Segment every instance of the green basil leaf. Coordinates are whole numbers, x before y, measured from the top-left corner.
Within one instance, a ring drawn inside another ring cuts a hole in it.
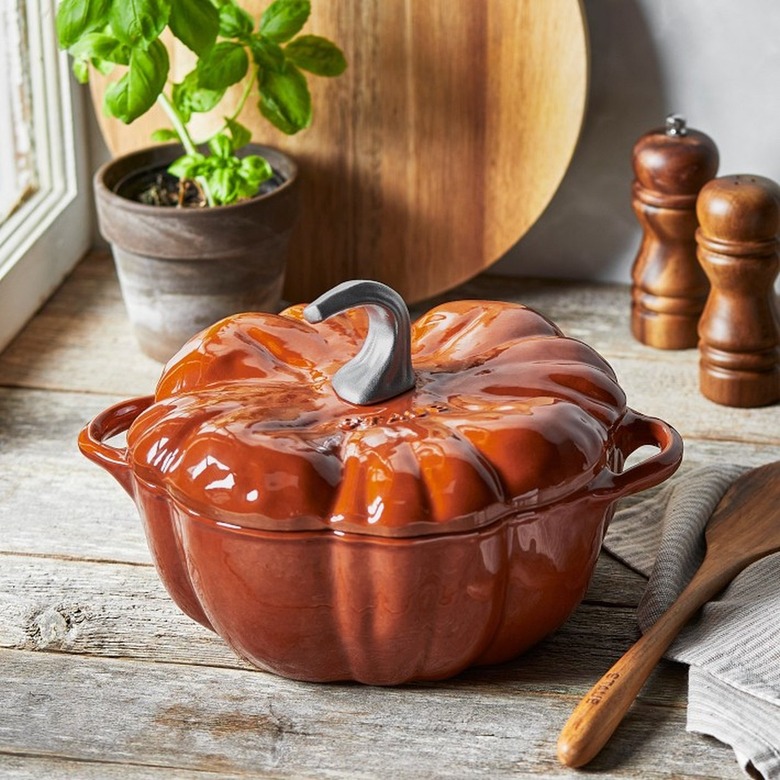
[[[82,84],[88,83],[89,79],[89,60],[79,59],[81,60],[74,60],[72,67],[74,75],[78,82]]]
[[[167,24],[171,9],[171,0],[116,0],[111,4],[110,21],[112,30],[119,40],[131,46],[144,43],[150,43],[158,37]]]
[[[198,73],[199,85],[204,88],[215,90],[223,90],[244,78],[248,69],[248,58],[244,47],[240,44],[232,42],[220,42],[210,49],[201,59],[198,65]]]
[[[215,43],[220,25],[220,14],[210,0],[172,0],[169,24],[173,34],[195,53],[200,55]]]
[[[293,38],[304,26],[309,16],[311,8],[309,0],[275,0],[265,11],[262,15],[259,26],[259,31],[270,40],[277,43],[285,42]]]
[[[254,22],[252,16],[242,9],[232,4],[226,4],[219,9],[219,33],[222,37],[243,39],[249,36],[253,32]]]
[[[226,205],[236,201],[239,195],[237,184],[238,177],[235,171],[230,170],[226,168],[216,168],[207,178],[208,185],[214,200],[220,205]]]
[[[228,136],[223,133],[219,133],[208,140],[208,147],[212,154],[221,161],[231,157],[233,153],[233,146]]]
[[[240,171],[235,174],[234,179],[236,186],[236,201],[244,200],[253,197],[257,192],[259,185],[256,185],[252,182],[246,181],[240,173]]]
[[[163,143],[169,141],[180,141],[178,133],[174,130],[170,128],[164,128],[154,131],[151,135],[151,140],[159,143]]]
[[[173,162],[166,171],[172,175],[182,179],[191,179],[203,173],[204,165],[206,159],[203,154],[196,153],[191,155],[184,155]]]
[[[234,177],[235,191],[235,201],[239,201],[247,199],[251,197],[255,194],[256,190],[252,188],[251,184],[245,181],[239,174]]]
[[[126,73],[118,80],[107,87],[104,97],[103,108],[105,113],[116,118],[128,125],[132,120],[129,114],[127,92],[128,94],[129,74]]]
[[[258,155],[249,155],[241,159],[239,170],[241,176],[253,189],[252,195],[256,191],[260,184],[273,176],[273,169],[266,159]]]
[[[131,121],[145,113],[153,106],[165,84],[169,68],[169,61],[167,51],[162,43],[158,40],[153,42],[147,50],[137,48],[132,51],[129,69],[127,74],[129,78],[127,90],[127,113]]]
[[[249,43],[255,63],[264,69],[279,71],[283,70],[285,65],[285,54],[279,45],[267,39],[263,36],[259,34],[255,34],[250,39]]]
[[[224,94],[224,90],[211,90],[200,87],[198,81],[199,76],[197,70],[192,70],[181,83],[174,84],[172,91],[172,99],[176,108],[183,115],[183,121],[188,122],[193,112],[207,112],[213,109],[220,101]]]
[[[348,66],[340,48],[327,39],[316,35],[304,35],[295,39],[284,48],[284,53],[287,58],[301,68],[320,76],[333,77],[340,75]]]
[[[251,142],[251,131],[245,126],[236,120],[226,116],[225,121],[232,138],[232,146],[234,150],[239,149],[247,144]]]
[[[224,95],[225,90],[211,90],[203,88],[197,88],[192,91],[189,96],[189,104],[192,112],[203,113],[210,111],[218,104]]]
[[[89,59],[96,58],[123,65],[129,64],[130,54],[130,49],[111,35],[98,32],[92,32],[85,35],[68,50],[75,59]]]
[[[108,22],[108,16],[112,0],[62,0],[57,10],[56,19],[56,28],[57,36],[60,47],[68,49],[76,43],[85,33],[104,28]]]
[[[103,76],[107,76],[111,74],[115,67],[115,63],[105,60],[98,58],[91,58],[90,62]]]
[[[159,41],[155,41],[145,50],[138,48],[132,50],[128,71],[116,82],[110,85],[106,91],[104,99],[104,110],[128,125],[151,108],[164,86],[169,68],[168,54],[163,44]]]
[[[284,57],[284,53],[281,46],[256,33],[249,40],[249,46],[255,63],[265,70],[284,70],[285,61]]]
[[[312,118],[311,99],[305,77],[294,65],[288,65],[283,72],[264,71],[260,87],[261,98],[258,105],[262,115],[284,133],[292,135],[309,126]]]
[[[174,84],[171,91],[171,97],[175,108],[179,115],[182,122],[186,125],[190,120],[193,112],[190,101],[191,97],[190,92],[185,83],[185,82]]]

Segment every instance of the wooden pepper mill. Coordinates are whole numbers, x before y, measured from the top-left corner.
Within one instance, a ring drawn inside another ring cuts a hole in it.
[[[642,343],[661,349],[695,348],[698,342],[697,325],[709,291],[709,283],[696,258],[696,200],[701,187],[716,175],[719,162],[718,150],[711,138],[703,133],[686,127],[685,120],[678,115],[669,115],[666,126],[643,135],[633,147],[633,164],[635,179],[633,185],[632,206],[643,229],[643,238],[633,266],[632,309],[631,324],[633,336]]]
[[[733,175],[712,180],[702,189],[697,204],[698,218],[701,226],[697,234],[699,260],[712,285],[700,322],[700,386],[702,394],[716,403],[739,407],[758,407],[780,401],[780,320],[774,286],[780,263],[778,232],[780,228],[780,186],[767,178],[749,175]]]

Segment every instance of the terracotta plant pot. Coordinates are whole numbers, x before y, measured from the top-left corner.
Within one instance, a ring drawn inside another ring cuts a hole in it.
[[[211,208],[177,208],[147,205],[120,194],[132,179],[146,172],[163,171],[183,150],[174,144],[148,148],[118,158],[102,166],[94,177],[100,233],[110,244],[129,318],[143,352],[162,362],[171,357],[191,336],[217,320],[241,311],[279,311],[289,237],[297,217],[297,166],[289,157],[270,147],[249,144],[244,151],[265,157],[283,181],[276,187],[242,203]]]

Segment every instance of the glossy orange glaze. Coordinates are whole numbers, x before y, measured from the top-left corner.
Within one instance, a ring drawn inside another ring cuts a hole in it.
[[[246,527],[270,530],[337,529],[387,536],[408,536],[475,529],[522,508],[547,504],[586,484],[604,466],[610,430],[625,412],[625,398],[610,367],[589,346],[563,336],[547,319],[523,306],[473,300],[437,307],[413,325],[412,344],[416,389],[378,405],[356,407],[336,396],[329,382],[336,370],[356,354],[365,334],[365,320],[359,315],[340,315],[316,326],[305,323],[298,306],[280,315],[247,314],[221,321],[190,342],[168,365],[157,388],[156,403],[134,423],[127,438],[135,473],[150,483],[160,485],[207,516]]]
[[[678,468],[683,442],[667,424],[629,410],[611,369],[589,346],[565,337],[546,318],[521,306],[488,302],[461,302],[435,308],[413,326],[412,341],[416,388],[376,406],[352,406],[333,394],[329,379],[360,347],[367,323],[359,312],[308,325],[297,306],[279,316],[248,313],[220,322],[190,342],[167,366],[154,396],[122,402],[98,415],[82,432],[78,441],[83,453],[113,474],[136,501],[160,577],[174,600],[190,617],[215,630],[238,654],[261,668],[294,678],[315,681],[348,679],[383,685],[447,677],[473,664],[505,662],[559,627],[585,594],[615,500],[661,482]],[[646,443],[660,447],[658,453],[623,473],[624,458]],[[126,449],[113,448],[105,440],[129,427]]]
[[[524,513],[475,531],[407,539],[389,539],[356,534],[337,536],[327,531],[286,533],[233,529],[205,520],[174,501],[171,509],[181,536],[188,566],[203,608],[216,632],[242,657],[261,668],[288,677],[312,681],[353,680],[378,685],[446,678],[472,665],[503,662],[515,657],[561,625],[585,594],[608,517],[604,503],[583,494],[565,506]]]

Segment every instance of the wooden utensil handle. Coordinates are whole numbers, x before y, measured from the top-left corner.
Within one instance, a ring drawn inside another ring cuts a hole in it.
[[[697,610],[724,587],[735,574],[733,568],[709,566],[706,561],[673,604],[643,636],[631,647],[589,691],[576,707],[560,734],[558,742],[558,757],[563,764],[572,767],[580,767],[591,761],[600,751],[614,732],[659,660],[680,630]]]
[[[674,635],[662,635],[652,629],[617,661],[588,692],[575,709],[560,734],[557,747],[559,760],[566,766],[579,767],[588,763],[598,754],[617,728],[653,669],[670,643]]]

